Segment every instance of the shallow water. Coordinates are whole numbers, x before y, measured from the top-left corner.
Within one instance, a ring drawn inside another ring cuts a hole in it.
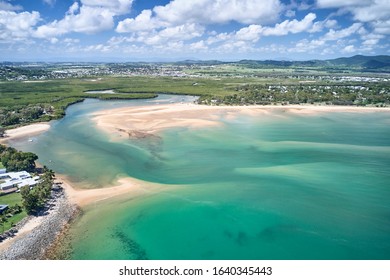
[[[161,95],[158,100],[117,102],[90,100],[70,107],[65,118],[55,123],[49,131],[30,142],[25,141],[13,142],[13,146],[36,152],[42,162],[57,172],[67,174],[76,182],[83,182],[84,187],[102,187],[112,183],[117,177],[126,176],[168,185],[163,191],[136,198],[121,197],[88,207],[85,213],[71,228],[72,259],[390,259],[390,254],[390,142],[390,112],[338,113],[332,112],[313,115],[302,115],[274,109],[271,114],[254,117],[244,115],[229,119],[221,118],[222,126],[200,129],[175,128],[163,131],[161,141],[142,139],[123,142],[109,142],[108,137],[96,129],[90,119],[90,113],[102,109],[158,103],[180,102],[182,97]]]

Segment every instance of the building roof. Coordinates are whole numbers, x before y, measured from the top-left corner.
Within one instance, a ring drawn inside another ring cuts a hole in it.
[[[36,185],[39,179],[39,176],[35,176],[33,179],[31,176],[28,172],[24,171],[19,171],[21,172],[12,172],[1,174],[0,177],[4,182],[0,184],[0,189],[7,189],[13,186],[18,186],[19,188],[25,186],[32,186]]]
[[[7,210],[9,206],[7,205],[0,205],[0,213],[1,213],[6,210]]]

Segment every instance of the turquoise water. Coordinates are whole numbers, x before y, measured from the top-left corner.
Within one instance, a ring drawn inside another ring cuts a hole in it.
[[[161,140],[147,139],[111,143],[107,136],[95,129],[90,119],[90,113],[102,109],[160,103],[180,102],[182,97],[161,95],[157,101],[104,102],[91,100],[70,107],[65,118],[55,123],[48,132],[35,138],[33,142],[22,141],[11,143],[17,147],[36,152],[42,162],[58,172],[69,175],[75,181],[87,183],[86,188],[102,187],[122,176],[130,176],[143,180],[168,185],[162,191],[135,198],[121,197],[90,206],[71,229],[72,259],[390,259],[390,112],[334,113],[320,113],[316,115],[302,115],[274,109],[272,114],[259,117],[241,116],[229,120],[221,116],[222,126],[202,129],[174,128],[161,133]]]

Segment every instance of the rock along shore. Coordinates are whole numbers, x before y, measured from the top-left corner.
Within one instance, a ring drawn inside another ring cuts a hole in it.
[[[43,259],[46,253],[56,240],[57,237],[76,214],[78,208],[68,200],[64,190],[61,188],[55,188],[52,193],[52,197],[48,202],[43,210],[38,215],[41,220],[38,225],[31,230],[21,236],[10,237],[15,239],[2,253],[0,250],[0,260],[36,260]],[[28,216],[27,221],[22,221],[21,224],[16,226],[16,231],[20,229],[33,218],[29,217]],[[15,234],[15,229],[11,232],[11,236]]]

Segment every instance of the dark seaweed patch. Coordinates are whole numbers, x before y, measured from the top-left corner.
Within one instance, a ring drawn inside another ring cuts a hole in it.
[[[141,260],[148,260],[148,258],[146,252],[137,242],[132,239],[128,238],[128,236],[118,229],[117,228],[111,236],[113,238],[119,240],[120,244],[122,245],[122,249],[126,252],[130,259]]]
[[[237,236],[235,240],[239,246],[243,246],[247,244],[248,242],[248,238],[246,233],[241,231],[237,234]]]

